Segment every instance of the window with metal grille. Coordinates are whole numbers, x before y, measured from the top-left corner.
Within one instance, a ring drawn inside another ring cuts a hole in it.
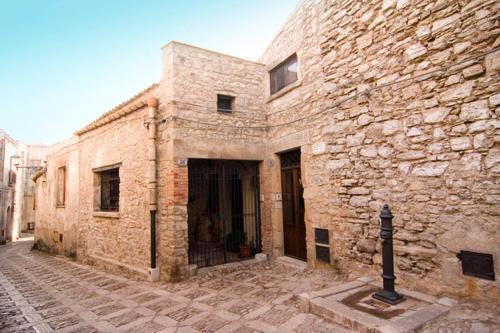
[[[296,53],[277,66],[270,71],[270,89],[271,95],[274,94],[290,84],[298,80],[297,68],[297,58]]]
[[[119,187],[120,181],[119,172],[119,168],[115,168],[99,172],[100,174],[100,203],[99,207],[101,211],[119,211]]]
[[[234,97],[233,96],[217,94],[217,108],[219,112],[232,112],[233,108]]]

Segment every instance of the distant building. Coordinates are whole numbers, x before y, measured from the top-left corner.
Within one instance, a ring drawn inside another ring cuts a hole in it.
[[[38,248],[73,256],[85,263],[144,278],[178,280],[187,277],[196,268],[240,260],[261,252],[273,257],[287,255],[307,262],[309,267],[335,269],[350,275],[380,275],[381,257],[379,215],[382,204],[389,204],[395,217],[394,249],[398,283],[433,293],[479,294],[498,299],[498,285],[490,279],[500,272],[500,148],[499,144],[500,76],[500,42],[497,22],[498,3],[487,1],[462,2],[422,1],[368,1],[302,1],[257,63],[172,41],[163,48],[163,70],[160,82],[137,94],[75,133],[70,142],[48,156],[46,173],[37,174],[38,202],[35,237]]]
[[[19,141],[12,139],[4,130],[0,130],[0,228],[1,232],[0,237],[0,242],[5,243],[6,241],[15,240],[19,237],[21,232],[34,232],[35,210],[36,205],[34,193],[35,187],[31,179],[35,172],[43,167],[47,146],[39,145],[27,145]]]

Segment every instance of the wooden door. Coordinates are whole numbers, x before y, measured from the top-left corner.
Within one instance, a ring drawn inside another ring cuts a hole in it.
[[[282,185],[283,226],[284,234],[284,245],[285,255],[297,258],[303,260],[307,260],[306,243],[306,236],[304,218],[304,209],[303,190],[301,178],[300,161],[300,151],[294,151],[282,155],[282,169],[281,173]]]

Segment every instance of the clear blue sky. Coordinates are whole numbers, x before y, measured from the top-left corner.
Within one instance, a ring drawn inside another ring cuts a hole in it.
[[[40,143],[51,144],[66,138],[104,112],[160,79],[161,71],[161,47],[171,40],[175,40],[252,60],[257,59],[295,7],[297,0],[133,0],[0,0],[0,128],[4,129],[14,138],[29,143]]]

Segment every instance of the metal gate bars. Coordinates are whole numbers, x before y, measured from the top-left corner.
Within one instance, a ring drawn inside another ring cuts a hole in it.
[[[188,227],[189,243],[189,263],[201,267],[217,265],[249,258],[254,254],[260,252],[260,224],[258,162],[250,161],[192,159],[188,161],[189,175]]]

